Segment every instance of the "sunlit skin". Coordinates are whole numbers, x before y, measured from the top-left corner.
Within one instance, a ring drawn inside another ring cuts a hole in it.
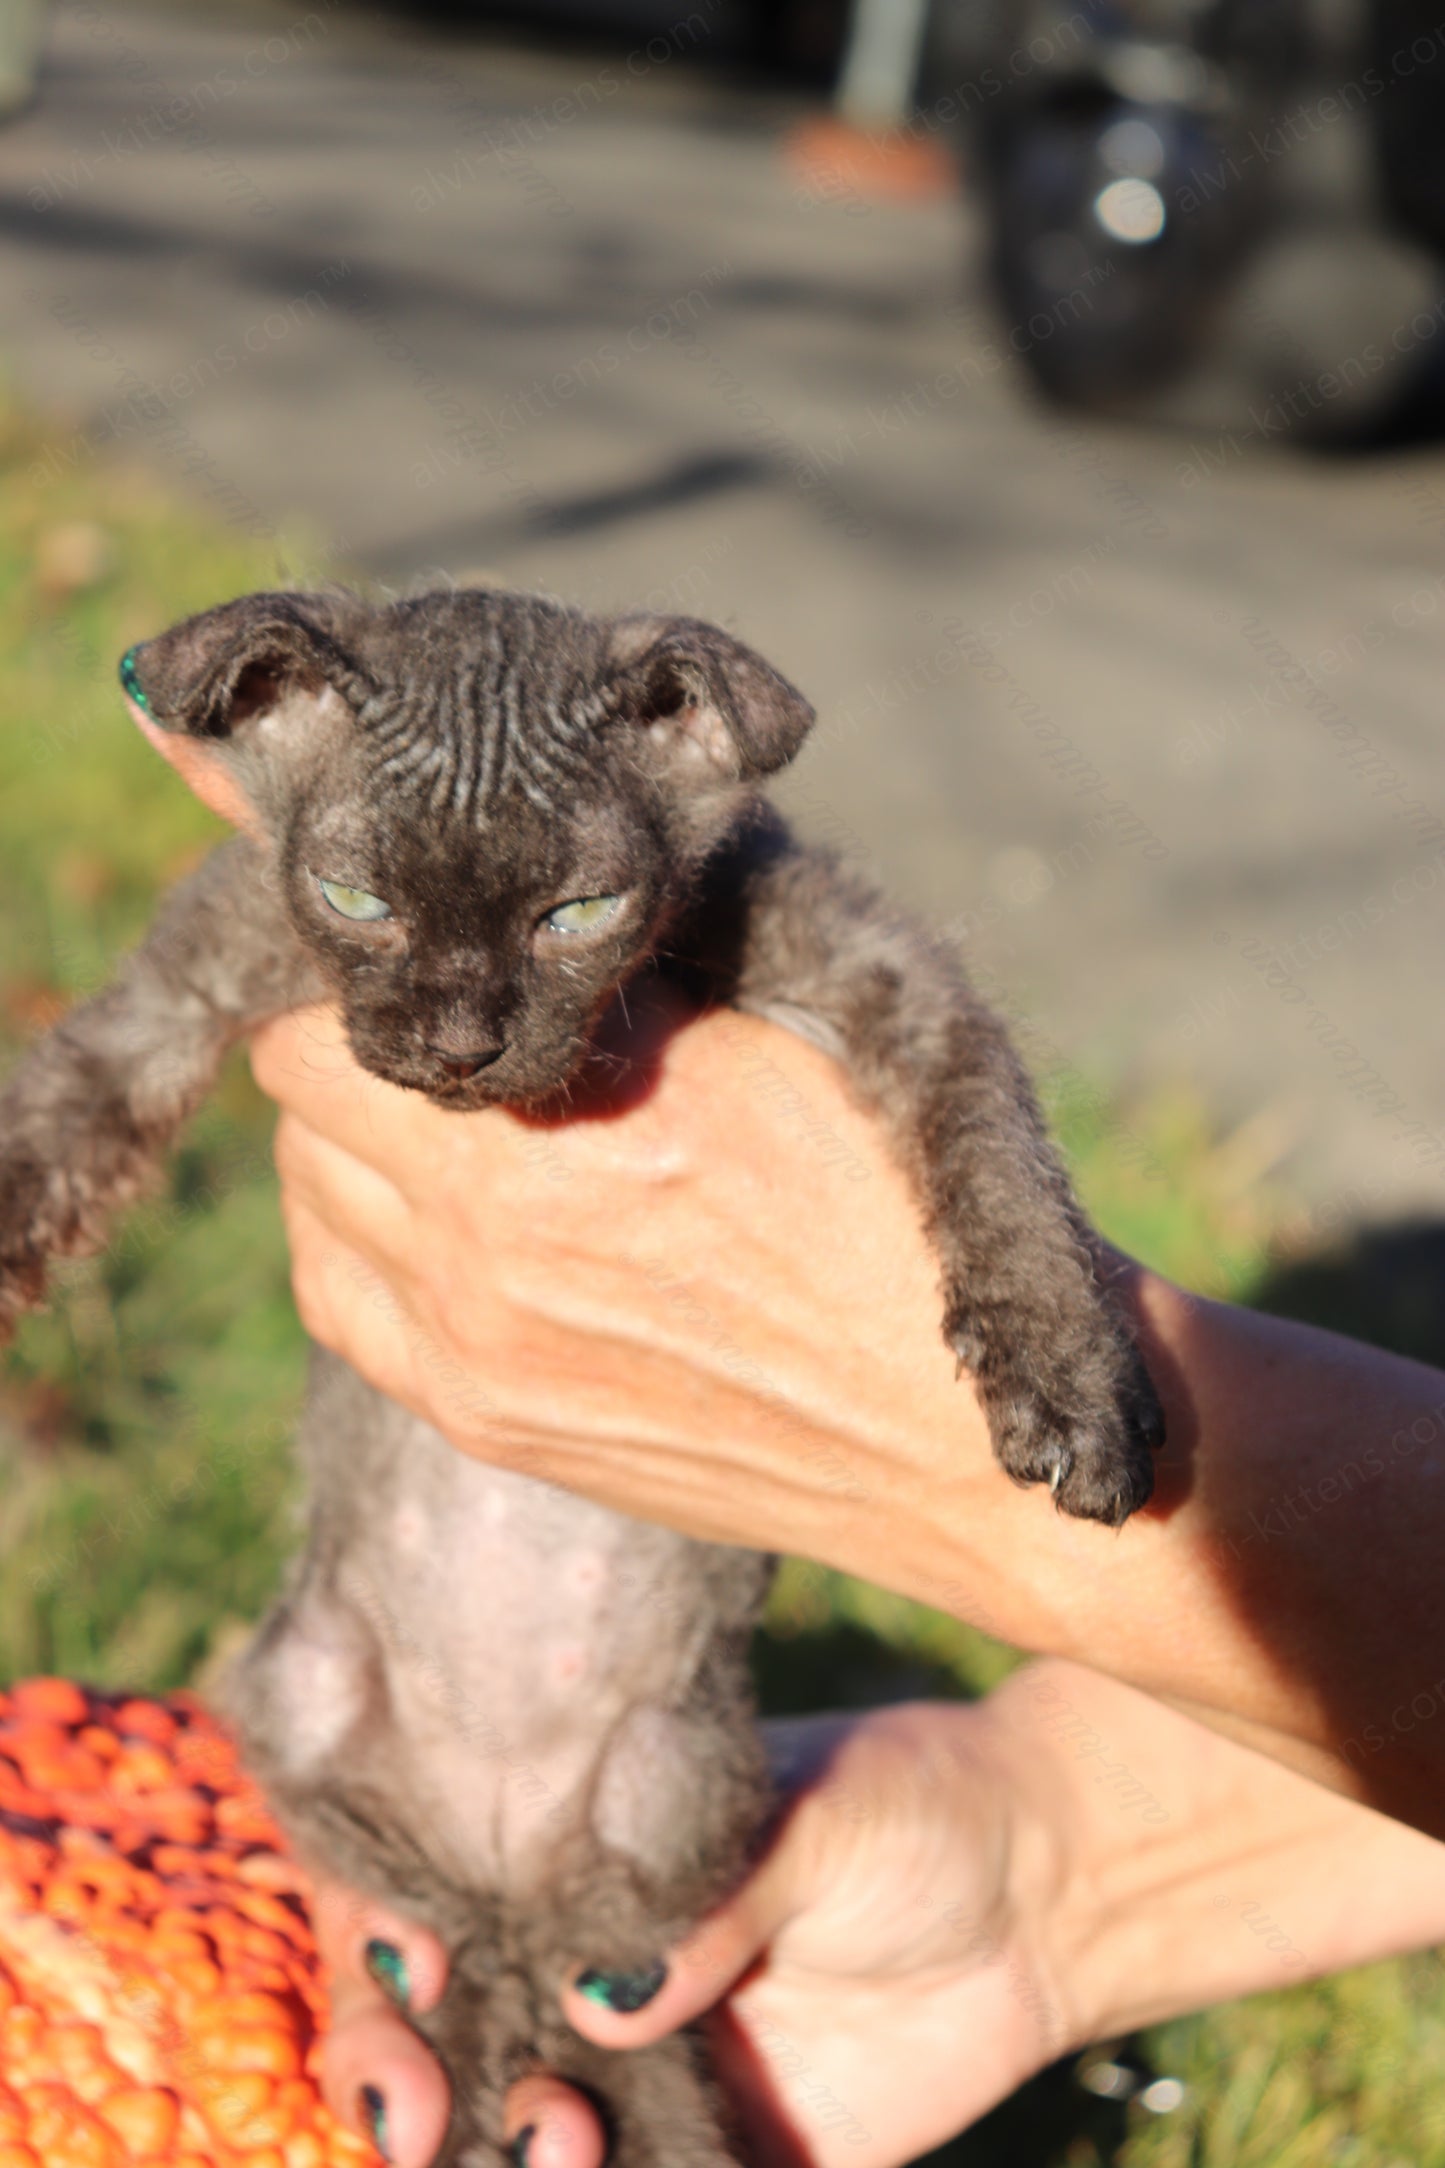
[[[543,1131],[500,1110],[460,1118],[361,1074],[328,1012],[293,1015],[257,1038],[256,1075],[285,1110],[276,1143],[298,1303],[309,1331],[467,1450],[702,1536],[807,1555],[974,1620],[1018,1646],[1089,1663],[1322,1780],[1435,1832],[1445,1826],[1445,1726],[1391,1721],[1440,1673],[1443,1455],[1416,1441],[1445,1398],[1437,1373],[1309,1330],[1195,1300],[1148,1273],[1121,1265],[1171,1426],[1156,1503],[1117,1534],[1067,1521],[997,1473],[978,1402],[936,1335],[937,1279],[910,1188],[828,1059],[778,1027],[727,1014],[694,1020],[656,1045],[677,1010],[638,1014],[631,1015],[651,1063],[651,1088],[618,1114]],[[354,1980],[331,2055],[339,2089],[387,2071],[396,2132],[417,2103],[403,2162],[426,2160],[445,2111],[437,2074],[369,1988]],[[557,2092],[530,2159],[544,2168],[584,2168],[591,2120],[581,2102]],[[1280,1526],[1280,1500],[1325,1487],[1369,1456],[1372,1471],[1339,1509]],[[756,1084],[760,1061],[802,1100],[806,1121]],[[1201,2001],[1197,1951],[1177,1987],[1179,2009]],[[579,2025],[623,2024],[586,2006]],[[809,1148],[824,1129],[841,1150]]]
[[[642,2044],[710,2009],[714,2051],[748,2123],[751,2156],[765,2168],[894,2168],[966,2127],[1062,2051],[1209,2003],[1432,1942],[1445,1933],[1445,1847],[1348,1801],[1082,1667],[1047,1662],[1023,1672],[978,1706],[926,1705],[773,1729],[776,1758],[799,1788],[771,1849],[746,1887],[670,1959],[668,1982],[644,2012],[620,2018],[568,1990],[567,2013],[578,2030],[619,2049]],[[430,1937],[333,1889],[325,1894],[320,1927],[336,1973],[336,2020],[327,2050],[326,2096],[352,2122],[361,2084],[384,2087],[392,2152],[402,2168],[425,2168],[446,2127],[444,2077],[365,1972],[361,1951],[378,1933],[404,1951],[419,2010],[442,1992],[443,1954]],[[508,2102],[508,2135],[533,2127],[527,2168],[602,2168],[604,2136],[585,2099],[541,2075],[515,2086]],[[1080,1733],[1101,1738],[1152,1802],[1149,1822],[1096,1783],[1097,1763],[1079,1752]],[[1267,1893],[1270,1914],[1291,1923],[1282,1954],[1240,1924],[1238,1890]]]

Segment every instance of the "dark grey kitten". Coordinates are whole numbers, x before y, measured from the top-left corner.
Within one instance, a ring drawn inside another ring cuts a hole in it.
[[[318,996],[339,1000],[360,1062],[447,1107],[555,1109],[617,989],[642,968],[684,968],[710,998],[802,1023],[836,1052],[912,1172],[940,1261],[944,1337],[979,1380],[1001,1463],[1020,1482],[1046,1481],[1064,1510],[1117,1524],[1148,1497],[1160,1410],[1127,1328],[1093,1274],[1094,1249],[1001,1023],[973,996],[956,963],[831,860],[797,846],[755,796],[755,783],[793,758],[813,718],[805,701],[757,655],[705,623],[647,615],[604,622],[532,596],[465,590],[377,607],[341,595],[261,594],[209,612],[130,652],[121,673],[137,719],[198,790],[245,829],[174,893],[123,974],[33,1050],[0,1103],[0,1322],[41,1298],[47,1259],[95,1247],[208,1090],[226,1049],[266,1016]],[[451,1952],[451,1987],[425,2028],[449,2063],[456,2103],[446,2159],[497,2167],[505,2086],[540,2063],[593,2089],[626,2168],[714,2168],[732,2149],[695,2038],[620,2057],[587,2046],[560,2019],[556,1988],[567,1964],[641,1974],[737,1876],[767,1798],[746,1685],[746,1643],[769,1577],[765,1559],[690,1542],[466,1458],[334,1359],[317,1354],[304,1432],[311,1509],[305,1554],[241,1668],[237,1705],[250,1756],[305,1857],[434,1926]]]

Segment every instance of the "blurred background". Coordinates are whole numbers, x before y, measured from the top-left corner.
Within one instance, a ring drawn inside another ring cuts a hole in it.
[[[818,703],[816,739],[781,793],[803,830],[852,856],[965,944],[978,978],[1012,1014],[1095,1212],[1111,1235],[1196,1288],[1297,1313],[1445,1361],[1445,1018],[1436,987],[1445,881],[1445,775],[1436,716],[1445,631],[1445,8],[1333,0],[1036,7],[1011,0],[697,0],[695,5],[378,6],[362,0],[0,0],[0,1057],[98,983],[214,829],[123,722],[112,673],[129,642],[247,587],[345,577],[393,587],[490,577],[606,607],[678,608],[734,627]],[[266,1113],[238,1064],[156,1200],[26,1333],[0,1384],[0,1675],[43,1669],[139,1688],[205,1680],[266,1599],[291,1536],[288,1431],[302,1369],[268,1164]],[[949,2151],[959,2167],[1445,2164],[1441,1966],[1425,1956],[1167,2028],[1054,2071]],[[986,1688],[1015,1660],[962,1627],[793,1563],[757,1651],[772,1708]]]

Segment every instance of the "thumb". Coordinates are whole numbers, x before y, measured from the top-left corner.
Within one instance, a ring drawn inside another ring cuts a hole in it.
[[[818,1815],[819,1785],[834,1755],[859,1725],[856,1717],[828,1714],[771,1721],[763,1726],[764,1743],[782,1805],[762,1855],[737,1890],[699,1922],[683,1941],[648,1965],[623,1972],[580,1968],[564,1986],[560,1997],[566,2020],[584,2037],[604,2047],[619,2049],[650,2045],[717,2004],[791,1919],[806,1909],[829,1879],[829,1818]]]
[[[705,1917],[686,1938],[651,1964],[624,1971],[579,1970],[563,1987],[561,2001],[566,2020],[584,2037],[611,2050],[649,2045],[704,2013],[721,1999],[804,1902],[803,1863],[798,1845],[789,1842],[790,1814],[773,1846],[737,1892]]]

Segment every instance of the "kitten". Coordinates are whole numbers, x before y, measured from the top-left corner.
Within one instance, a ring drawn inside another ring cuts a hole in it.
[[[338,1001],[359,1062],[445,1107],[555,1110],[615,992],[639,969],[684,967],[714,1000],[800,1023],[834,1050],[911,1170],[941,1266],[944,1338],[977,1378],[1001,1463],[1017,1481],[1049,1483],[1062,1510],[1116,1525],[1149,1496],[1160,1409],[1127,1328],[1093,1274],[1094,1247],[1004,1030],[947,957],[836,863],[793,842],[754,787],[798,752],[813,712],[764,660],[708,624],[654,615],[603,621],[533,596],[465,590],[376,606],[339,594],[261,594],[206,612],[127,654],[121,678],[137,721],[190,784],[243,831],[173,893],[135,958],[29,1054],[0,1104],[0,1323],[41,1299],[47,1259],[95,1247],[210,1087],[226,1049],[267,1016],[318,997]],[[472,1460],[319,1351],[302,1434],[311,1503],[305,1552],[242,1665],[234,1699],[250,1758],[305,1859],[431,1924],[450,1950],[451,1986],[425,2030],[447,2060],[456,2097],[446,2160],[498,2168],[504,2088],[539,2063],[589,2088],[604,2106],[623,2168],[721,2168],[733,2144],[695,2037],[616,2057],[585,2044],[562,2022],[555,1994],[565,1965],[641,1974],[738,1875],[767,1797],[746,1682],[746,1645],[770,1576],[767,1560],[686,1540]]]

